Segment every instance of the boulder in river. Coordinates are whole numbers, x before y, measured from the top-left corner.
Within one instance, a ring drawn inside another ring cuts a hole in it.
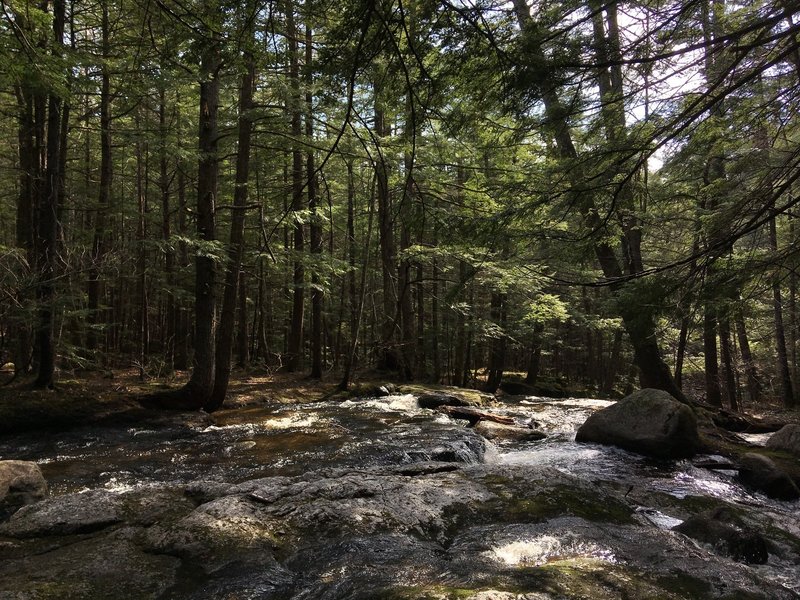
[[[765,445],[769,448],[787,451],[800,456],[800,424],[787,424],[782,428],[771,436]]]
[[[723,507],[692,516],[673,529],[699,542],[710,546],[716,554],[732,558],[737,561],[752,564],[765,564],[768,559],[768,544],[762,535],[741,524],[730,509]]]
[[[677,401],[665,391],[653,389],[641,389],[616,403],[591,415],[579,429],[576,436],[577,442],[593,442],[608,445],[614,445],[630,451],[661,458],[688,458],[695,455],[701,447],[695,415],[688,406]]]
[[[22,506],[34,503],[45,498],[48,491],[46,482],[38,465],[29,461],[7,460],[0,462],[0,518],[13,512]]]
[[[417,402],[420,408],[431,409],[436,409],[442,406],[459,406],[463,407],[470,406],[470,403],[463,399],[454,395],[437,393],[419,395]]]
[[[790,476],[784,472],[768,457],[755,453],[748,453],[741,456],[738,476],[739,480],[745,485],[757,491],[761,491],[769,497],[774,499],[790,501],[800,499],[800,490]]]
[[[511,425],[484,420],[480,420],[473,428],[475,432],[490,440],[499,439],[503,440],[524,441],[533,441],[543,439],[548,436],[540,430],[515,425]]]

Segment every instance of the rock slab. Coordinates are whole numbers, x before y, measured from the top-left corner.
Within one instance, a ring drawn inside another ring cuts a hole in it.
[[[677,401],[665,391],[645,388],[634,393],[616,403],[591,415],[579,429],[576,435],[576,442],[590,442],[616,446],[634,452],[660,458],[675,459],[692,457],[701,449],[701,442],[698,434],[696,417],[688,406]]]

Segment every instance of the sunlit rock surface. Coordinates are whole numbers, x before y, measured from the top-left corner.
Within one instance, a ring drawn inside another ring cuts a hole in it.
[[[644,389],[633,393],[617,403],[594,414],[577,430],[576,441],[615,445],[631,451],[662,458],[687,458],[695,455],[701,448],[696,419],[690,408],[674,399],[665,391],[650,389]]]

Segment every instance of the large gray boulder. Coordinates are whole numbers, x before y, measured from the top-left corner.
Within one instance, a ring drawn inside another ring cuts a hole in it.
[[[579,429],[576,435],[576,442],[591,442],[617,446],[624,449],[646,455],[662,458],[687,458],[696,454],[701,447],[695,415],[688,406],[677,401],[665,391],[653,389],[641,389],[616,403],[591,415]]]
[[[20,507],[36,502],[45,498],[48,491],[46,482],[38,465],[34,462],[13,460],[0,461],[0,517],[12,513]]]
[[[788,424],[772,435],[765,445],[769,448],[787,451],[800,456],[800,425],[796,424]]]

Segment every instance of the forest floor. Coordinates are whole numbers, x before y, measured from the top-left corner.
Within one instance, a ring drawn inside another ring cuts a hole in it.
[[[145,411],[137,402],[138,398],[154,391],[179,387],[188,379],[189,372],[176,372],[167,377],[140,377],[138,369],[131,369],[100,372],[62,373],[54,390],[33,390],[28,381],[20,380],[0,385],[0,434],[41,429],[56,430],[92,423],[113,421],[119,418],[133,421]],[[303,374],[235,370],[232,375],[224,408],[231,409],[264,404],[302,404],[340,397],[364,395],[389,381],[378,373],[363,374],[347,394],[337,391],[338,379],[314,380]],[[744,414],[763,420],[789,423],[800,423],[800,408],[786,409],[775,401],[766,400],[756,405],[744,406]],[[402,385],[410,392],[423,393],[430,390],[457,390],[441,385],[419,383]],[[474,390],[458,389],[461,394],[480,394]]]
[[[176,372],[167,377],[140,377],[138,370],[133,369],[97,372],[63,373],[52,390],[34,390],[26,379],[0,385],[0,434],[40,429],[58,430],[91,423],[100,423],[122,419],[132,421],[146,412],[136,400],[155,391],[179,387],[188,380],[189,372]],[[322,381],[311,379],[302,374],[234,370],[231,377],[227,399],[223,408],[232,409],[265,404],[302,404],[366,394],[389,381],[376,373],[363,376],[346,392],[337,391],[338,379],[333,377]],[[406,384],[407,391],[421,393],[427,390],[456,389],[433,384]],[[462,395],[479,394],[474,390],[463,389]]]

